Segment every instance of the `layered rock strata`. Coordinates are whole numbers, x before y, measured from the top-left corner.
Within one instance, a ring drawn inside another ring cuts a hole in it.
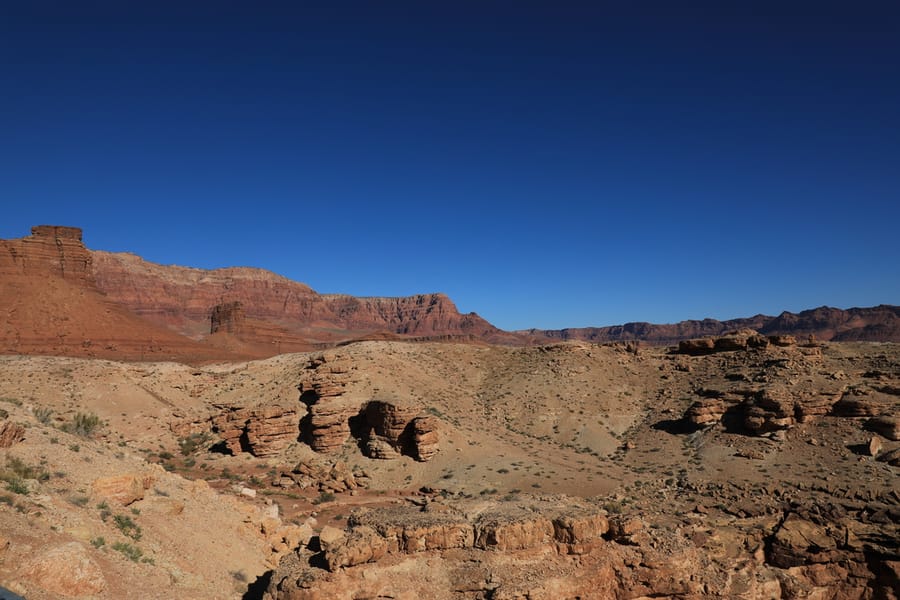
[[[239,408],[228,408],[212,420],[213,431],[221,437],[224,444],[232,454],[248,452],[257,457],[265,457],[277,455],[289,444],[298,440],[300,417],[296,408],[276,405]]]

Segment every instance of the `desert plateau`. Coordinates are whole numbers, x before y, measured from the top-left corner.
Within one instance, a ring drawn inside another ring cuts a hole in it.
[[[900,585],[900,354],[897,307],[816,310],[723,323],[710,320],[668,325],[633,324],[587,330],[502,332],[474,313],[461,315],[447,296],[432,293],[401,299],[320,295],[306,286],[258,269],[203,270],[150,264],[135,256],[88,250],[77,227],[38,226],[25,238],[0,241],[3,328],[0,343],[0,597],[48,598],[439,599],[896,599]]]

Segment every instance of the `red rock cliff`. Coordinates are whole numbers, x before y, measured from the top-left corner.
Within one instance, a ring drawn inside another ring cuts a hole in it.
[[[93,283],[92,256],[82,243],[82,232],[80,228],[42,225],[32,227],[30,236],[11,240],[0,240],[0,273],[8,275],[54,275],[77,282]]]
[[[99,288],[110,298],[152,321],[169,326],[188,335],[201,335],[208,326],[211,307],[240,301],[247,319],[270,322],[293,331],[307,330],[313,338],[321,331],[338,329],[353,334],[386,330],[394,333],[421,336],[468,335],[482,338],[504,334],[476,314],[460,314],[453,302],[444,294],[427,294],[395,298],[361,298],[345,295],[321,295],[305,285],[261,269],[235,268],[208,270],[153,264],[133,255],[94,251],[94,274]]]

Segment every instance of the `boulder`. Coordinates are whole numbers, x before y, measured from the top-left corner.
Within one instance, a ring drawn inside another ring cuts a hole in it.
[[[8,419],[0,422],[0,448],[8,448],[21,441],[25,438],[25,428],[20,424],[15,423]]]
[[[21,566],[20,573],[21,577],[48,592],[66,597],[98,596],[106,590],[107,584],[102,571],[91,557],[87,549],[78,542],[71,542],[39,553]]]
[[[152,475],[130,474],[119,475],[99,478],[93,481],[92,488],[94,495],[115,503],[126,506],[143,499],[145,490],[149,489],[155,479]]]

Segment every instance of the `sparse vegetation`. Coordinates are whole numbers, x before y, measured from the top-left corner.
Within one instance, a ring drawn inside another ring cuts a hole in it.
[[[125,535],[137,541],[141,539],[142,535],[142,530],[129,516],[123,515],[114,515],[113,520],[116,527]]]
[[[211,435],[207,432],[202,432],[198,433],[193,433],[185,437],[178,440],[179,447],[182,455],[187,456],[194,453],[203,448],[211,441]]]
[[[54,411],[47,407],[37,407],[33,409],[33,414],[38,422],[45,425],[49,424],[52,418]]]
[[[121,542],[117,542],[112,545],[113,549],[123,554],[125,557],[134,562],[139,562],[143,556],[143,551],[138,547],[128,543]]]
[[[99,548],[103,547],[106,543],[105,539],[102,537],[95,537],[90,540],[91,545],[95,548]]]
[[[92,437],[97,430],[101,427],[102,423],[101,419],[96,414],[79,412],[74,415],[71,421],[63,424],[60,429],[66,432],[83,437],[88,438]]]
[[[328,502],[334,501],[336,498],[335,493],[322,491],[318,497],[312,500],[312,503],[316,505]]]

